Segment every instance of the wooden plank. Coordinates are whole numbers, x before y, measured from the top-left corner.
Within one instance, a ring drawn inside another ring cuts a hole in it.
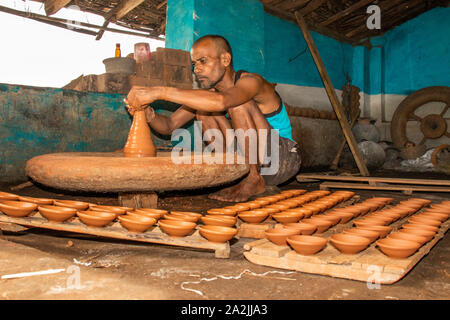
[[[301,8],[305,6],[310,0],[296,0],[294,1],[286,1],[281,4],[282,5],[277,6],[279,9],[284,10],[289,10]]]
[[[348,15],[362,7],[369,4],[370,3],[374,1],[372,0],[362,0],[341,11],[330,17],[321,23],[319,24],[322,26],[327,26],[343,17]]]
[[[125,15],[144,2],[146,0],[125,0],[121,1],[117,8],[115,16],[117,20],[118,20],[125,16]]]
[[[300,13],[302,16],[306,16],[317,9],[318,8],[326,1],[324,0],[312,0],[304,7],[300,9]]]
[[[450,186],[450,180],[421,179],[398,178],[382,177],[371,177],[349,176],[342,176],[319,174],[309,174],[299,174],[296,178],[303,180],[304,178],[308,179],[325,180],[349,181],[366,182],[372,181],[377,182],[404,184],[434,185]]]
[[[355,255],[348,255],[342,254],[329,243],[322,251],[314,255],[306,256],[298,254],[293,250],[287,251],[281,251],[278,246],[265,239],[252,242],[250,246],[244,247],[245,250],[244,255],[249,261],[256,264],[278,268],[303,272],[366,282],[371,279],[376,279],[381,284],[392,284],[404,277],[435,245],[439,241],[444,237],[450,226],[450,220],[441,225],[439,230],[433,239],[423,246],[413,255],[405,259],[392,259],[385,255],[373,244],[365,250]],[[405,222],[405,218],[400,221],[395,222],[392,226],[397,228]],[[327,232],[321,235],[326,238],[331,234]]]
[[[362,157],[362,155],[357,145],[356,141],[349,124],[342,109],[342,108],[327,72],[313,39],[309,31],[305,21],[301,14],[297,10],[295,13],[296,18],[309,49],[312,55],[325,87],[328,96],[342,128],[344,135],[351,150],[360,172],[364,176],[369,176],[369,172]]]
[[[172,237],[163,232],[158,226],[154,226],[150,230],[143,233],[137,233],[129,232],[120,226],[118,222],[102,228],[90,227],[85,225],[76,217],[63,223],[51,222],[41,217],[37,211],[33,216],[18,218],[0,214],[0,222],[12,223],[29,227],[36,227],[54,230],[93,235],[95,236],[142,242],[200,249],[213,250],[217,258],[229,258],[230,252],[229,243],[214,243],[207,240],[200,236],[197,229],[192,235],[184,237]]]
[[[48,16],[52,15],[56,13],[61,9],[67,5],[72,1],[70,0],[45,0],[44,6],[45,8],[46,15]]]
[[[450,192],[450,188],[441,187],[425,186],[401,185],[391,185],[387,184],[383,185],[372,185],[353,183],[328,182],[327,182],[323,182],[320,187],[322,190],[326,190],[330,188],[358,189],[377,190],[388,190],[399,191],[412,192],[416,191],[427,192]]]

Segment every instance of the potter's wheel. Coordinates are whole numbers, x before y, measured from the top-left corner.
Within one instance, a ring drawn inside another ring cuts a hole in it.
[[[37,156],[27,161],[26,170],[27,175],[36,181],[44,185],[59,189],[75,191],[118,192],[141,192],[175,190],[181,190],[216,186],[231,182],[245,175],[249,171],[249,166],[245,164],[239,164],[235,160],[234,164],[205,164],[205,156],[202,164],[195,164],[193,154],[189,154],[180,158],[191,159],[190,164],[177,164],[172,161],[171,152],[158,152],[156,157],[144,157],[140,158],[124,157],[122,153],[78,152],[80,153],[56,153]]]

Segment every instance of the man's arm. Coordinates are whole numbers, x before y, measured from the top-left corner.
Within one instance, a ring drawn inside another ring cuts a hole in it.
[[[146,109],[146,117],[148,122],[152,128],[159,133],[165,135],[170,135],[175,129],[179,128],[195,117],[195,112],[185,106],[182,106],[179,108],[168,117],[157,113],[150,107]]]
[[[229,108],[244,104],[252,99],[260,90],[263,84],[263,80],[259,77],[251,75],[247,75],[240,79],[236,85],[222,92],[217,92],[200,89],[190,90],[167,87],[133,87],[127,98],[127,102],[133,106],[139,106],[151,103],[156,100],[164,100],[184,105],[195,110],[210,112],[221,112],[225,111]]]

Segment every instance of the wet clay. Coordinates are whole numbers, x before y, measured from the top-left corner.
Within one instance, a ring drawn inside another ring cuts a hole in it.
[[[152,140],[151,133],[150,129],[146,120],[145,111],[143,110],[136,110],[133,117],[133,122],[129,132],[128,138],[123,151],[125,157],[156,157],[156,149]]]

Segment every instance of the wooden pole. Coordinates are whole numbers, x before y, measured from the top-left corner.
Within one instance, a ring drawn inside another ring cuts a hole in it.
[[[344,113],[333,86],[322,60],[304,19],[300,13],[296,10],[295,14],[297,22],[301,30],[321,77],[328,96],[342,128],[344,135],[351,150],[357,165],[362,176],[368,176],[370,175],[357,144],[349,124]]]

